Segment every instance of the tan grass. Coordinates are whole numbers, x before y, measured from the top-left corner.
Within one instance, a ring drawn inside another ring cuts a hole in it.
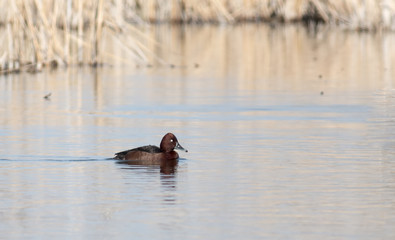
[[[332,23],[341,24],[348,27],[356,29],[395,29],[395,1],[391,0],[286,0],[182,0],[178,1],[172,0],[165,1],[161,0],[126,0],[127,10],[133,12],[126,15],[135,16],[129,20],[141,19],[150,22],[209,22],[228,23],[244,21],[269,20],[273,18],[285,21],[298,21],[308,18],[318,18],[327,23]]]
[[[119,6],[123,1],[117,0],[112,1],[96,0],[67,0],[63,1],[51,0],[15,0],[13,1],[1,1],[0,6],[4,13],[0,15],[0,24],[4,25],[6,36],[2,36],[4,44],[0,48],[0,72],[5,73],[26,70],[34,72],[40,70],[44,66],[52,66],[76,64],[90,64],[94,66],[102,62],[101,56],[113,58],[120,58],[101,50],[104,30],[116,37],[125,34],[122,29],[126,24],[123,17],[123,8]],[[140,43],[135,39],[134,50],[129,52],[135,61],[144,61],[143,50],[139,49]],[[118,44],[125,44],[124,41]]]
[[[395,29],[395,0],[389,0],[105,0],[15,0],[11,1],[0,1],[0,23],[4,29],[5,36],[0,36],[3,43],[0,47],[0,73],[18,71],[22,68],[31,71],[40,70],[42,66],[51,66],[75,64],[90,64],[94,66],[103,61],[103,56],[117,57],[102,50],[103,32],[109,32],[118,41],[135,62],[146,62],[150,54],[144,44],[148,40],[134,29],[128,26],[126,22],[144,24],[150,22],[181,22],[185,23],[196,22],[204,22],[228,24],[243,21],[265,21],[278,20],[286,22],[299,21],[306,19],[320,20],[325,23],[341,25],[351,29],[364,30],[370,30]]]

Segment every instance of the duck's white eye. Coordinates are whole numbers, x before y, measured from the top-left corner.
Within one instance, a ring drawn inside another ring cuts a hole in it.
[[[171,139],[170,142],[173,142],[173,139]]]

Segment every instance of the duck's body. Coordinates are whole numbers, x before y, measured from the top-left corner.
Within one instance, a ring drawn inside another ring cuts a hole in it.
[[[162,165],[169,161],[176,161],[179,157],[178,153],[173,149],[183,150],[187,152],[187,150],[182,147],[178,142],[177,138],[171,133],[167,133],[162,139],[161,143],[159,147],[153,145],[149,145],[136,148],[116,153],[114,159],[126,161],[138,165]]]
[[[128,150],[123,151],[115,154],[116,156],[113,158],[121,160],[125,158],[126,155],[131,152],[138,152],[155,153],[160,153],[162,152],[159,147],[152,145],[146,145],[148,146],[144,146]]]

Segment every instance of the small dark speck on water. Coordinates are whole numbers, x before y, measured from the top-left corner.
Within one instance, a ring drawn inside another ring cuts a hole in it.
[[[45,95],[44,98],[46,100],[50,100],[50,98],[52,94],[53,93],[49,93]]]
[[[194,66],[195,68],[199,68],[200,65],[197,63],[195,63]]]
[[[175,65],[174,64],[170,64],[171,69],[172,68],[175,68]]]
[[[320,75],[318,75],[319,78],[323,78],[322,77],[321,73]]]
[[[51,69],[56,69],[58,66],[58,61],[54,60],[52,60],[52,62],[51,60],[49,64]]]
[[[152,68],[154,66],[150,64],[147,64],[146,67],[148,68]]]
[[[322,91],[321,90],[320,95],[324,95],[324,92]]]

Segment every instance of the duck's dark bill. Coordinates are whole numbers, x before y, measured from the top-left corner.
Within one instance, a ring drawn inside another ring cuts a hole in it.
[[[186,152],[188,152],[188,150],[183,148],[178,142],[175,148],[175,149],[182,150]]]

